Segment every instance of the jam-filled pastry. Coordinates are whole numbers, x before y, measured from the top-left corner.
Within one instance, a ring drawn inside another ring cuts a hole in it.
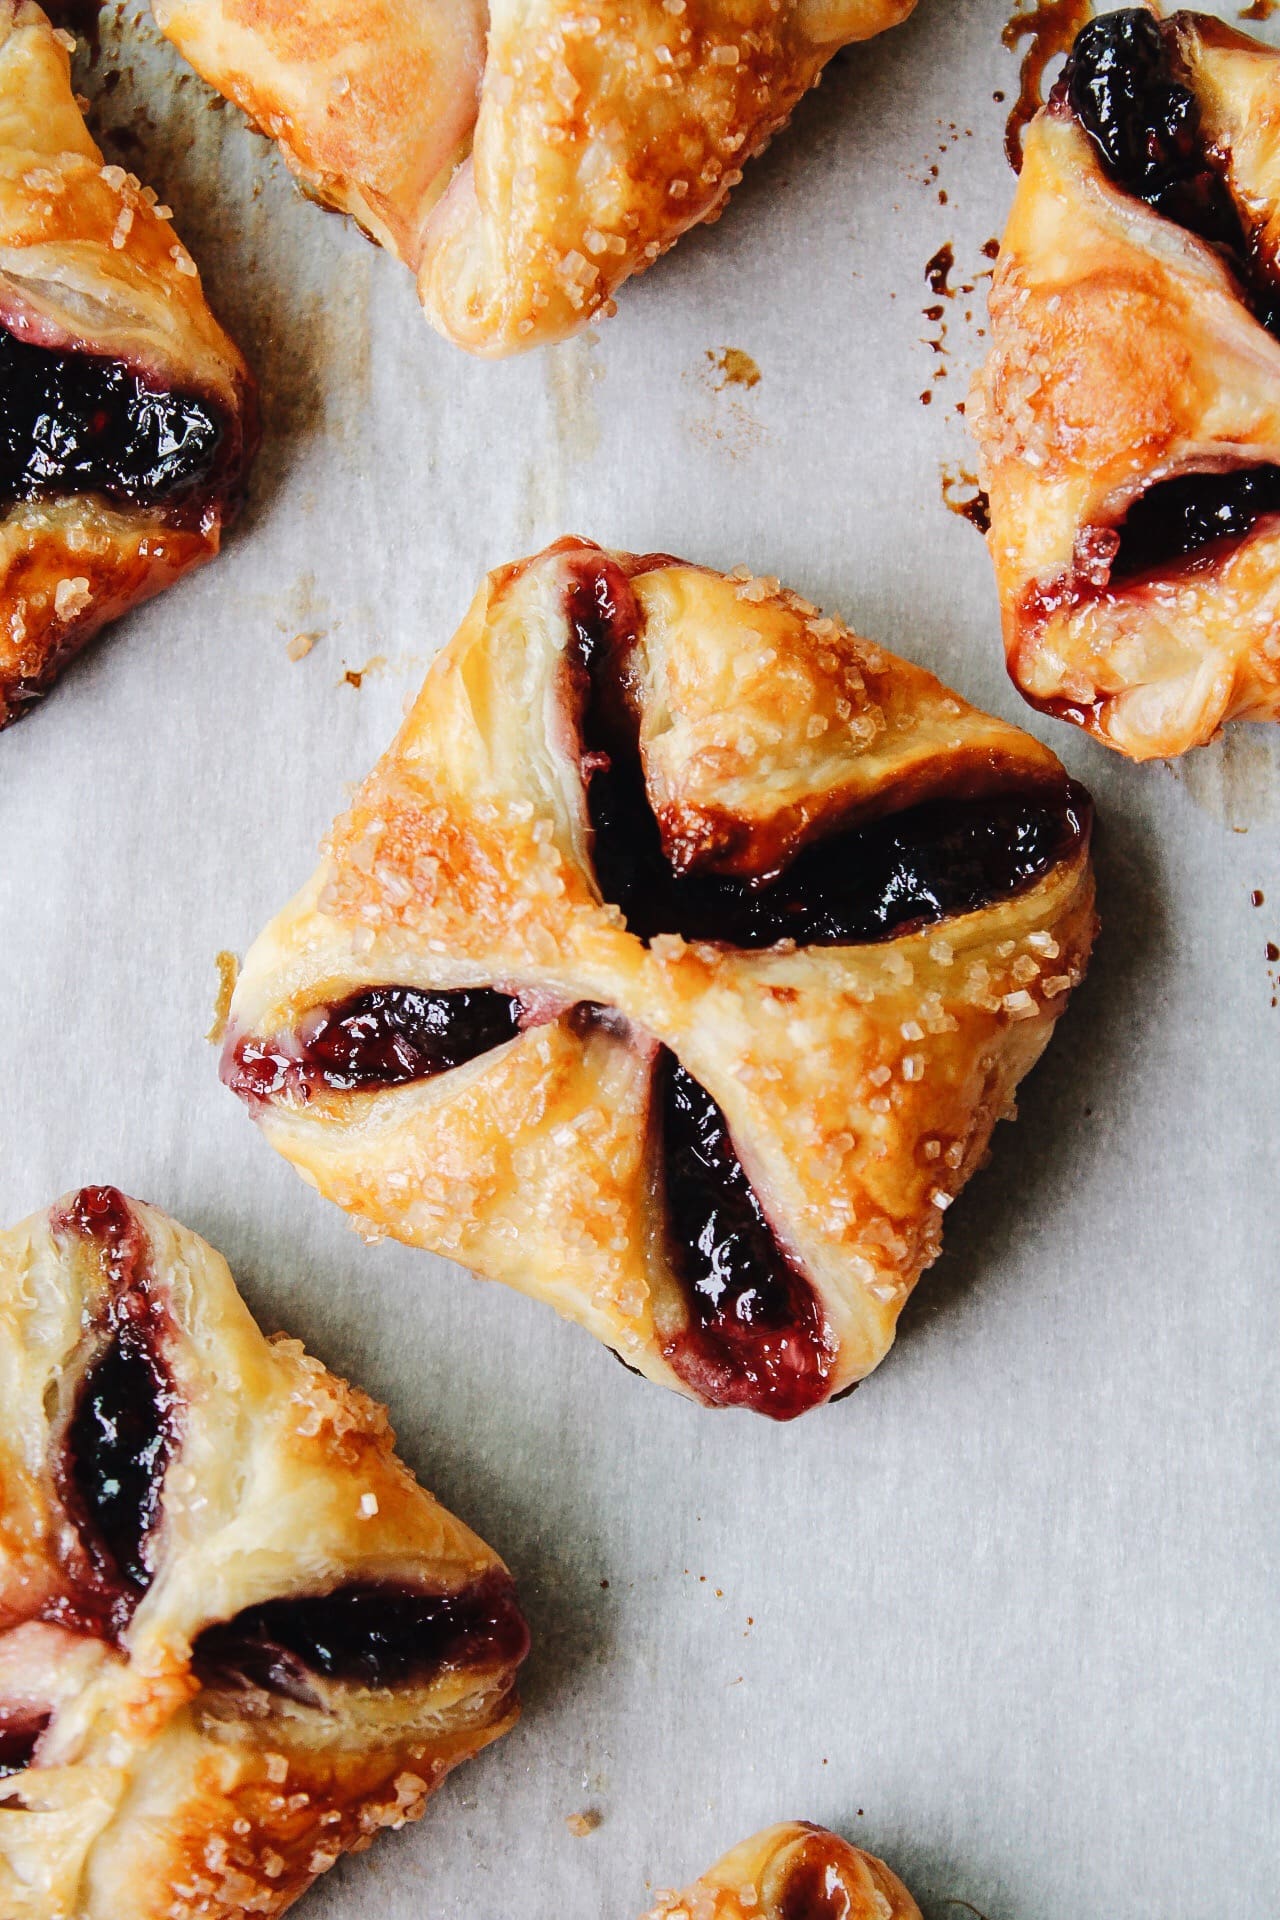
[[[804,1822],[773,1826],[736,1847],[684,1892],[662,1894],[644,1920],[921,1920],[919,1908],[899,1879],[884,1863],[825,1829]]]
[[[1094,929],[1088,803],[1048,750],[769,582],[568,541],[489,576],[394,742],[331,832],[319,871],[249,952],[231,1006],[222,1070],[279,1151],[373,1238],[390,1233],[542,1298],[610,1344],[629,1366],[700,1401],[790,1417],[852,1385],[882,1359],[911,1286],[938,1251],[942,1221],[1083,973]]]
[[[614,292],[697,223],[716,217],[745,164],[783,124],[834,53],[905,19],[916,0],[633,0],[625,7],[584,0],[173,0],[152,0],[157,22],[200,73],[278,141],[288,162],[320,199],[347,212],[414,271],[426,315],[443,333],[476,354],[499,355],[564,338],[612,307]]]
[[[503,1733],[516,1718],[514,1680],[528,1641],[509,1575],[489,1548],[427,1495],[398,1458],[384,1412],[306,1354],[296,1341],[262,1337],[216,1252],[162,1214],[109,1188],[86,1188],[0,1237],[0,1912],[6,1920],[224,1920],[280,1913],[345,1852],[367,1848],[379,1828],[406,1824],[449,1770]]]
[[[106,623],[218,553],[222,531],[238,508],[258,429],[252,383],[240,354],[209,312],[196,268],[154,193],[121,167],[105,165],[72,94],[68,48],[75,43],[28,0],[0,0],[0,726],[16,718],[47,689],[66,662]]]
[[[1280,54],[1205,16],[1181,12],[1164,21],[1140,7],[1098,17],[1081,32],[1061,82],[1027,134],[1024,164],[990,299],[993,348],[970,407],[990,499],[990,531],[1010,672],[1026,698],[1136,759],[1172,755],[1209,740],[1226,720],[1280,718]]]

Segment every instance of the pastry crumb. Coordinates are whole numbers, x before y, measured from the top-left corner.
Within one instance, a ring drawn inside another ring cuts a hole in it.
[[[288,642],[285,649],[289,659],[296,663],[308,655],[323,636],[322,629],[296,633]]]
[[[217,955],[218,985],[213,1022],[205,1037],[208,1042],[219,1043],[225,1035],[231,1001],[238,978],[239,968],[238,956],[228,950],[222,950]]]
[[[573,1837],[586,1837],[596,1831],[602,1823],[603,1815],[597,1809],[587,1809],[567,1816],[565,1823]]]

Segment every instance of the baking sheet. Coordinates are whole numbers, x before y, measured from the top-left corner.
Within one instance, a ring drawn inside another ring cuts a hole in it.
[[[535,1632],[520,1728],[445,1786],[420,1826],[339,1867],[304,1905],[312,1920],[630,1916],[762,1824],[796,1815],[828,1823],[892,1860],[934,1920],[975,1907],[990,1920],[1274,1920],[1278,1899],[1277,1314],[1277,971],[1265,943],[1280,940],[1280,729],[1244,729],[1182,764],[1135,769],[1023,707],[1005,681],[986,552],[941,492],[970,460],[955,405],[981,352],[983,248],[1009,203],[997,90],[1014,91],[1003,0],[923,0],[910,25],[842,58],[710,231],[689,236],[596,335],[496,367],[470,362],[422,324],[408,274],[295,192],[274,152],[184,70],[132,8],[108,19],[100,64],[80,69],[106,149],[160,190],[264,384],[268,432],[247,520],[220,563],[122,624],[0,748],[0,985],[4,1015],[0,1215],[7,1224],[82,1181],[110,1181],[158,1202],[225,1251],[253,1308],[390,1403],[407,1459],[511,1563]],[[1096,794],[1103,935],[1092,971],[983,1173],[948,1217],[946,1255],[916,1293],[889,1361],[851,1400],[787,1427],[695,1408],[623,1372],[600,1346],[541,1307],[403,1247],[368,1248],[273,1155],[216,1077],[209,1027],[219,948],[241,950],[307,873],[345,786],[369,767],[484,570],[565,533],[775,574],[1045,738]],[[966,292],[938,303],[924,270],[947,243]],[[730,383],[710,356],[730,345],[755,358],[759,384]],[[587,1838],[565,1824],[584,1809],[603,1817]]]

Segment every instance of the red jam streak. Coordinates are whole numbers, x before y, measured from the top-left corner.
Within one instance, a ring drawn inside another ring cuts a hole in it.
[[[80,1382],[54,1473],[60,1500],[78,1535],[84,1561],[74,1572],[75,1596],[55,1603],[55,1616],[65,1624],[121,1635],[154,1576],[150,1543],[160,1519],[164,1476],[178,1438],[178,1399],[160,1352],[167,1320],[147,1289],[146,1239],[125,1198],[113,1188],[83,1188],[54,1223],[58,1231],[74,1233],[96,1249],[110,1290],[104,1316],[88,1337],[101,1345]]]
[[[641,617],[629,584],[614,562],[583,562],[567,596],[573,638],[571,658],[597,881],[604,898],[620,908],[630,930],[646,943],[664,933],[756,951],[789,939],[805,947],[884,941],[1018,894],[1077,849],[1082,836],[1083,796],[1064,784],[982,798],[932,801],[867,825],[837,830],[802,850],[781,872],[745,879],[706,871],[678,872],[671,866],[647,791],[628,685],[629,658]]]
[[[193,1670],[205,1686],[231,1690],[256,1689],[310,1705],[320,1704],[315,1684],[318,1678],[366,1689],[385,1689],[407,1685],[426,1686],[447,1670],[517,1667],[529,1651],[529,1636],[509,1574],[495,1569],[458,1593],[438,1594],[391,1582],[352,1583],[326,1595],[274,1600],[247,1609],[231,1620],[205,1628],[193,1649]]]
[[[440,992],[390,985],[361,990],[338,1003],[311,1011],[303,1020],[287,1052],[249,1036],[234,1042],[223,1066],[225,1084],[245,1100],[267,1100],[287,1093],[302,1100],[319,1091],[352,1091],[403,1085],[458,1067],[518,1036],[524,1011],[519,1000],[488,988]]]
[[[23,1771],[31,1764],[39,1741],[51,1722],[51,1712],[33,1708],[0,1706],[0,1777],[7,1777]]]
[[[708,1092],[665,1050],[658,1064],[657,1104],[660,1115],[668,1261],[684,1292],[689,1323],[663,1350],[674,1370],[708,1405],[744,1407],[780,1420],[790,1420],[828,1397],[830,1361],[824,1317],[811,1287],[781,1249],[735,1150],[726,1118]]]
[[[54,495],[97,493],[116,503],[145,507],[171,502],[209,485],[214,475],[224,436],[223,423],[208,403],[196,395],[149,387],[122,363],[88,354],[55,350],[27,342],[0,328],[0,501],[31,500]]]

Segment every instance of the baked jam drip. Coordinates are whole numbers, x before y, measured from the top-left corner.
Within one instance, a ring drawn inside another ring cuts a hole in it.
[[[196,395],[149,387],[122,363],[89,354],[55,350],[25,342],[0,327],[0,500],[31,500],[51,495],[98,493],[117,503],[147,508],[176,501],[211,483],[225,436],[222,422],[208,402]]]
[[[50,1724],[52,1716],[50,1711],[26,1707],[0,1707],[0,1777],[7,1777],[25,1770],[31,1763],[40,1739]]]
[[[1227,472],[1184,475],[1155,485],[1135,501],[1117,531],[1118,543],[1109,573],[1109,582],[1117,582],[1168,568],[1216,546],[1220,542],[1239,542],[1250,534],[1261,519],[1280,514],[1280,466],[1262,465]]]
[[[635,720],[628,692],[628,656],[640,619],[629,584],[612,562],[585,563],[567,595],[579,696],[579,726],[596,876],[603,897],[621,908],[630,931],[646,943],[662,933],[758,951],[788,939],[806,947],[883,941],[1022,892],[1077,848],[1087,828],[1087,798],[1066,784],[986,797],[930,801],[880,821],[833,831],[801,851],[781,872],[752,879],[704,871],[678,872],[671,866],[646,788]]]
[[[302,1098],[319,1091],[349,1091],[402,1085],[448,1071],[504,1044],[520,1032],[523,1009],[519,1000],[490,988],[436,992],[401,986],[383,986],[360,990],[341,1002],[314,1010],[303,1018],[289,1052],[247,1036],[233,1046],[223,1072],[227,1084],[244,1099],[268,1099],[287,1092]]]
[[[230,1621],[209,1626],[199,1635],[193,1650],[193,1670],[204,1686],[225,1690],[258,1689],[310,1705],[321,1704],[315,1681],[321,1679],[366,1689],[384,1689],[411,1684],[424,1687],[445,1670],[517,1667],[528,1653],[529,1637],[510,1576],[496,1569],[464,1589],[450,1594],[428,1593],[397,1582],[355,1582],[326,1595],[269,1601],[245,1610]]]
[[[790,1419],[827,1398],[830,1365],[824,1317],[812,1289],[781,1249],[737,1154],[724,1113],[707,1092],[666,1049],[659,1058],[656,1093],[660,1123],[667,1259],[684,1292],[689,1324],[663,1350],[674,1370],[708,1405],[745,1407],[781,1420]]]
[[[1054,97],[1065,97],[1115,183],[1220,251],[1240,281],[1252,311],[1269,331],[1280,336],[1280,292],[1246,230],[1224,174],[1222,161],[1203,141],[1198,101],[1185,81],[1172,37],[1146,8],[1127,8],[1093,20],[1080,32]]]
[[[791,1867],[777,1903],[778,1920],[849,1920],[852,1909],[848,1888],[839,1867],[831,1857],[829,1845],[817,1836],[805,1843]]]
[[[54,1472],[59,1498],[79,1538],[83,1558],[73,1569],[74,1598],[55,1602],[51,1616],[83,1630],[122,1633],[154,1576],[149,1545],[160,1518],[163,1480],[178,1437],[178,1400],[161,1354],[167,1316],[146,1288],[146,1238],[122,1194],[112,1188],[87,1188],[78,1193],[56,1223],[61,1230],[74,1232],[96,1248],[110,1291],[104,1316],[94,1331],[100,1345],[79,1383]]]

